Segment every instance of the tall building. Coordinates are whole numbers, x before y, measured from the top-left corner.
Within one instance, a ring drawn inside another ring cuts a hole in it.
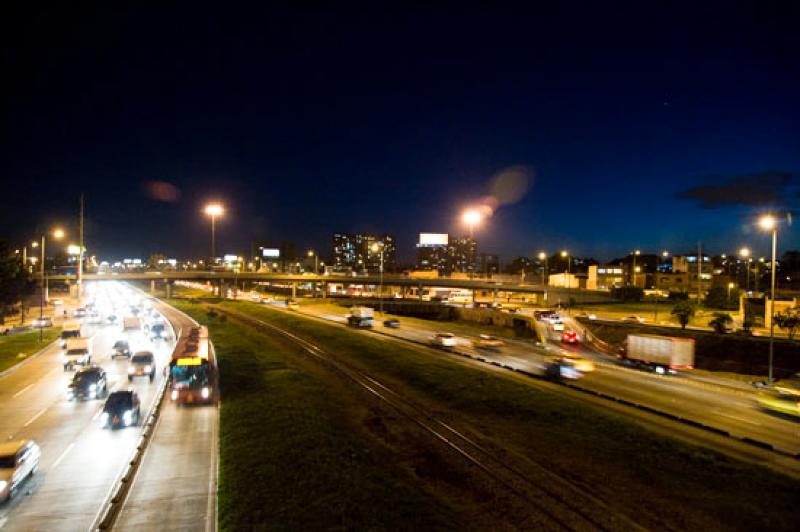
[[[396,263],[396,246],[394,237],[388,234],[380,235],[375,235],[343,233],[335,233],[332,239],[333,250],[332,255],[332,265],[335,270],[351,269],[357,271],[366,270],[371,273],[380,271],[381,253],[372,251],[372,246],[377,243],[383,250],[384,271],[394,271]]]
[[[500,265],[499,256],[491,254],[484,253],[480,253],[480,264],[479,273],[486,275],[494,275],[500,273]]]
[[[443,275],[448,275],[454,272],[469,273],[477,270],[477,243],[473,238],[463,237],[450,239],[448,234],[432,233],[421,233],[417,249],[417,259],[416,268],[422,270],[436,270]]]
[[[475,271],[477,264],[477,243],[474,238],[465,237],[457,238],[450,241],[449,249],[450,261],[450,272],[459,272],[466,273]]]

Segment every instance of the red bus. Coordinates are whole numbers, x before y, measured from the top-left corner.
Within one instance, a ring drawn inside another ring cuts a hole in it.
[[[204,326],[197,326],[183,332],[173,353],[169,366],[169,379],[170,399],[177,403],[211,403],[215,402],[217,379],[217,367],[213,351],[209,342],[208,329]]]

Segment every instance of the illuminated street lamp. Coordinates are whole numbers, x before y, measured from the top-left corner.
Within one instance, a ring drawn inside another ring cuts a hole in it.
[[[743,246],[739,251],[739,256],[743,258],[745,262],[746,274],[746,292],[750,292],[749,291],[750,264],[752,260],[750,257],[751,252],[749,248]]]
[[[308,258],[309,257],[314,257],[315,265],[314,271],[315,275],[319,275],[318,268],[318,256],[313,250],[309,250],[307,253]]]
[[[769,360],[768,383],[773,383],[773,367],[774,345],[774,320],[776,296],[776,266],[777,244],[777,235],[778,221],[774,216],[768,215],[760,217],[759,226],[766,231],[771,231],[772,235],[772,250],[771,273],[771,283],[770,296],[771,300],[770,311],[770,330],[769,353]]]
[[[40,311],[39,334],[39,340],[43,342],[43,311],[45,303],[47,287],[45,265],[46,235],[42,235],[41,240],[41,253],[40,276]],[[63,230],[57,227],[53,232],[52,235],[56,240],[63,238],[65,234]]]
[[[215,262],[216,255],[215,252],[215,226],[216,218],[224,214],[224,209],[222,205],[218,203],[211,203],[206,205],[205,209],[205,214],[211,217],[211,251],[212,267]]]
[[[538,258],[540,261],[544,261],[544,265],[542,269],[542,283],[543,287],[546,286],[545,281],[546,272],[548,264],[547,263],[547,255],[545,252],[541,252],[538,254]]]
[[[383,312],[383,286],[384,264],[384,246],[383,242],[374,242],[370,248],[373,253],[380,253],[380,266],[379,273],[380,271],[379,304],[379,310],[382,316]]]
[[[483,217],[480,211],[473,209],[467,209],[462,215],[462,219],[469,229],[469,237],[473,239],[474,227],[482,222]]]
[[[731,302],[731,293],[732,287],[733,289],[735,285],[733,282],[729,282],[727,287],[728,289],[728,304],[730,308]]]
[[[631,285],[634,286],[636,285],[636,273],[638,273],[638,271],[636,265],[636,257],[640,255],[640,250],[636,250],[632,252],[633,260],[632,266]]]

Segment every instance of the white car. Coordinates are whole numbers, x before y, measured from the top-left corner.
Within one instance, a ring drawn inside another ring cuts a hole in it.
[[[563,332],[565,329],[563,322],[559,321],[551,321],[551,325],[554,331],[561,332]]]
[[[151,383],[154,379],[156,368],[155,360],[153,353],[149,351],[139,351],[133,355],[130,361],[128,369],[128,380],[132,381],[134,377],[141,376],[149,377]]]
[[[431,338],[431,345],[442,348],[450,348],[456,346],[456,339],[454,334],[450,333],[438,333]]]
[[[54,299],[50,302],[55,306],[62,306],[63,304],[63,300],[59,299]]]
[[[627,316],[622,319],[623,322],[630,323],[643,323],[645,322],[645,318],[639,316],[633,315],[631,316]]]
[[[0,443],[0,502],[10,499],[19,493],[20,486],[29,477],[35,474],[38,469],[41,452],[39,446],[31,440],[17,440]]]

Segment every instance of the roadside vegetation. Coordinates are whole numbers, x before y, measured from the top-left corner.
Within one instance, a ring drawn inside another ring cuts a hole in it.
[[[396,418],[393,411],[385,412],[352,388],[340,376],[307,359],[295,345],[262,334],[221,315],[216,316],[201,305],[173,299],[169,302],[209,326],[219,359],[221,378],[219,520],[221,530],[337,530],[489,529],[499,523],[498,529],[511,529],[525,508],[504,516],[509,503],[491,492],[495,487],[481,487],[482,479],[456,458],[420,439],[415,428]]]
[[[655,434],[619,415],[570,398],[514,374],[474,368],[453,357],[356,333],[341,327],[310,320],[250,303],[226,302],[220,306],[253,315],[301,335],[333,354],[357,365],[438,412],[446,412],[454,424],[471,428],[474,436],[498,448],[521,467],[533,469],[537,463],[585,487],[611,507],[634,518],[645,526],[690,529],[754,529],[793,530],[800,517],[800,482],[761,467],[739,462],[717,453]]]
[[[46,328],[43,334],[43,341],[39,340],[39,330],[6,336],[0,336],[0,371],[4,371],[44,348],[56,339],[60,333],[60,328]]]

